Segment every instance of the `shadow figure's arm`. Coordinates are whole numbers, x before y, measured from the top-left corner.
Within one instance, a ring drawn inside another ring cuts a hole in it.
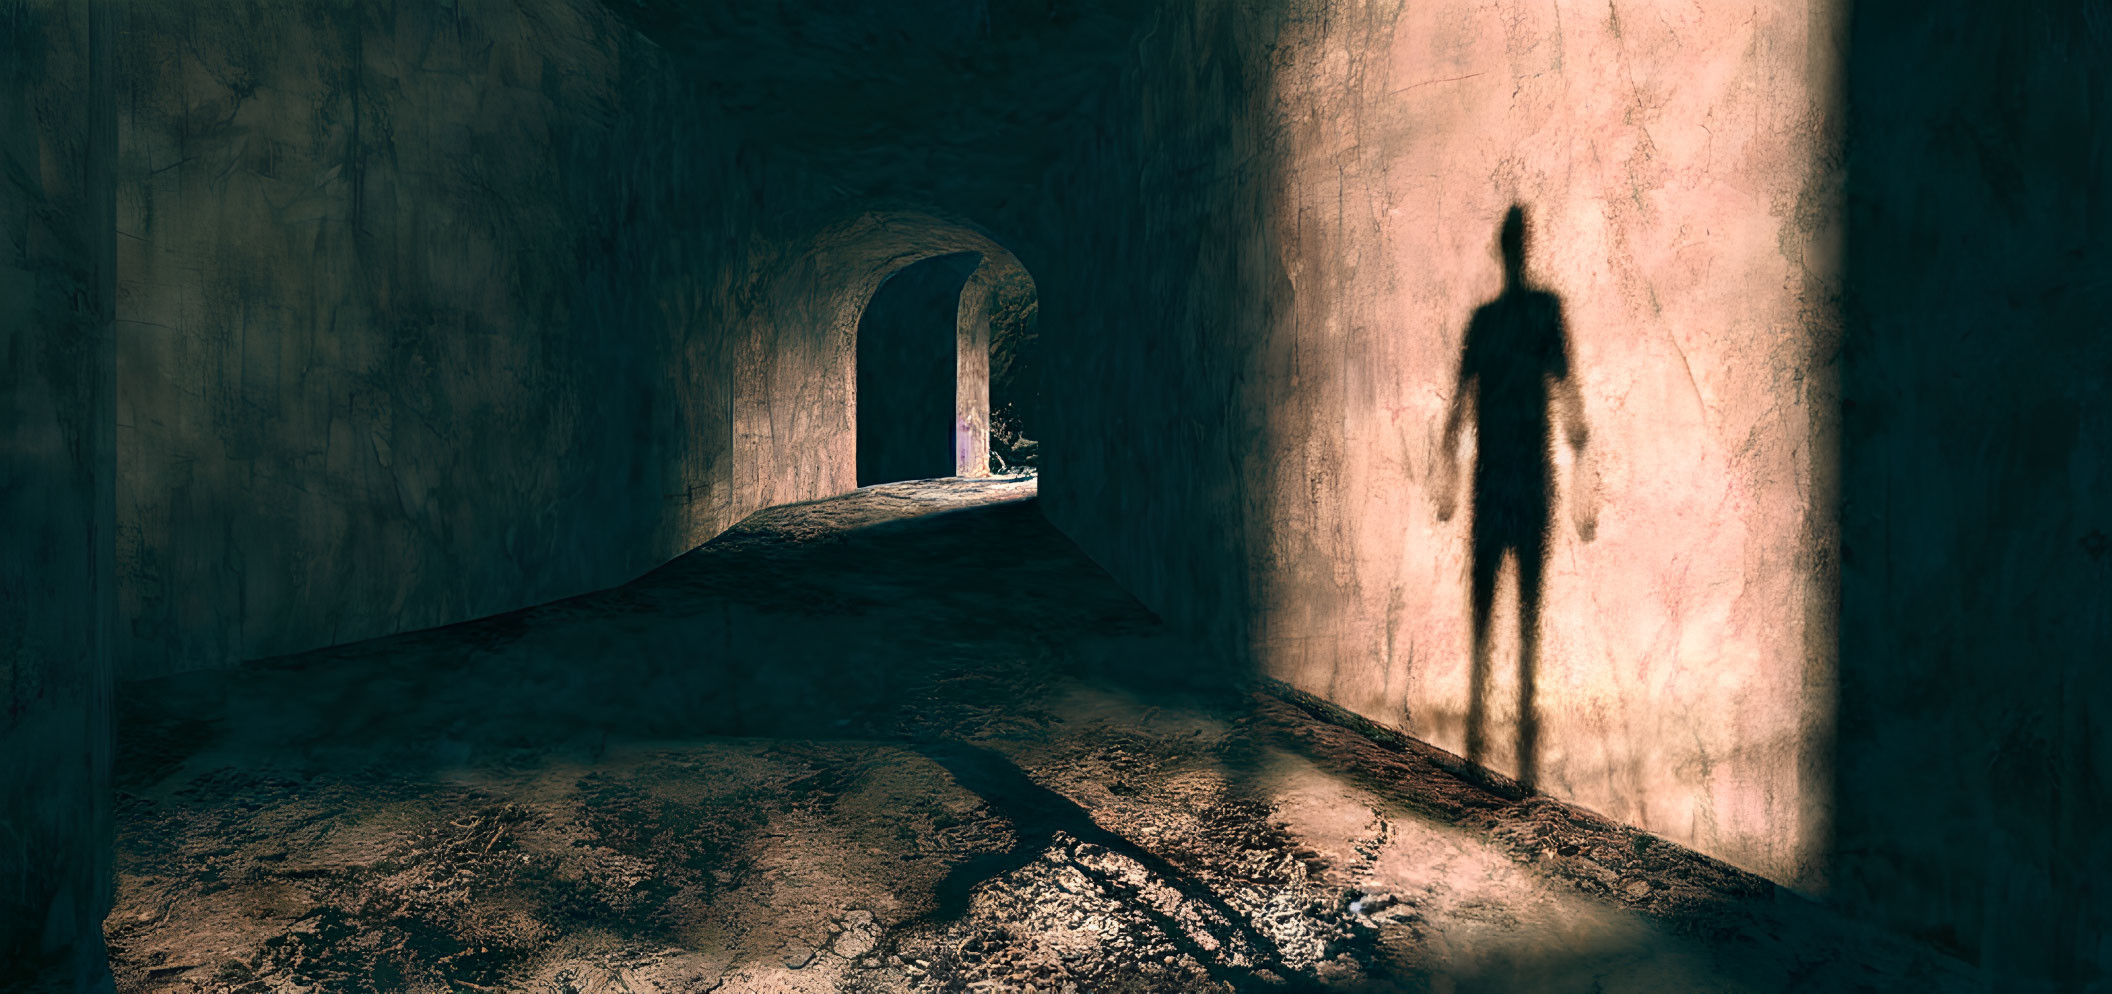
[[[1471,377],[1465,377],[1458,382],[1444,423],[1440,447],[1442,456],[1448,464],[1456,460],[1459,440],[1463,428],[1467,410],[1471,403],[1476,384]]]
[[[1559,377],[1552,380],[1551,389],[1554,412],[1574,457],[1571,465],[1570,506],[1573,523],[1580,538],[1587,542],[1592,541],[1596,534],[1600,485],[1597,468],[1585,452],[1589,439],[1579,378],[1573,363],[1573,356],[1566,324],[1557,311],[1557,324],[1562,355]]]
[[[1580,452],[1586,446],[1589,435],[1583,409],[1583,401],[1575,365],[1570,333],[1562,306],[1557,302],[1554,311],[1555,343],[1560,352],[1556,374],[1551,383],[1553,405],[1567,441],[1573,451]]]
[[[1587,445],[1589,434],[1584,416],[1581,390],[1575,374],[1554,381],[1553,386],[1555,406],[1564,431],[1564,437],[1573,450],[1580,451]]]
[[[1436,508],[1439,521],[1449,521],[1456,509],[1458,482],[1458,451],[1459,441],[1469,407],[1479,384],[1463,358],[1441,434],[1436,483]]]

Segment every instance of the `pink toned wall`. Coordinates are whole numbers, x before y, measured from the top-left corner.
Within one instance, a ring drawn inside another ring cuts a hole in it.
[[[1053,267],[1030,259],[1041,287],[1050,412],[1042,495],[1050,517],[1156,612],[1196,633],[1212,677],[1258,671],[1463,754],[1470,701],[1470,501],[1440,520],[1441,440],[1469,316],[1502,288],[1498,225],[1514,203],[1529,217],[1528,279],[1562,299],[1589,438],[1581,489],[1561,448],[1534,690],[1539,788],[1788,884],[1821,889],[1830,803],[1833,613],[1829,568],[1834,382],[1829,362],[1839,222],[1834,80],[1841,53],[1831,7],[1805,2],[1437,3],[1344,0],[1169,10],[1138,37],[1134,68],[1106,105],[1082,166],[1056,202],[1139,204],[1091,231],[1056,231]],[[1500,774],[1520,772],[1515,569],[1505,569],[1496,598],[1482,761]],[[1574,527],[1580,497],[1596,506],[1593,541]],[[1469,423],[1456,466],[1464,478],[1475,440]]]
[[[1578,454],[1556,436],[1557,471],[1533,701],[1538,787],[1787,883],[1817,885],[1820,806],[1811,758],[1828,747],[1824,641],[1831,615],[1813,604],[1817,457],[1832,380],[1813,359],[1836,266],[1837,219],[1820,212],[1837,181],[1826,163],[1836,54],[1823,8],[1794,3],[1332,4],[1327,17],[1292,21],[1281,40],[1276,90],[1284,157],[1275,227],[1296,304],[1270,334],[1293,358],[1266,381],[1268,448],[1284,457],[1259,467],[1268,517],[1256,580],[1260,623],[1253,637],[1266,672],[1464,754],[1470,695],[1469,510],[1441,521],[1447,464],[1441,441],[1470,314],[1502,289],[1498,223],[1513,203],[1526,211],[1528,281],[1561,297],[1590,441]],[[1522,772],[1517,568],[1506,563],[1497,588],[1482,761],[1504,774]],[[1451,464],[1467,478],[1471,444]]]

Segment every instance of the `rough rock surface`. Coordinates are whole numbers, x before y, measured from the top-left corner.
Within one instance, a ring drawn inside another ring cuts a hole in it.
[[[1723,864],[1541,797],[1312,698],[1268,686],[1233,691],[1040,518],[1029,479],[907,482],[763,512],[689,555],[625,587],[490,619],[244,667],[132,684],[124,698],[119,766],[119,902],[108,923],[120,991],[951,991],[1544,990],[1789,991],[1965,989],[1957,964],[1856,928]]]

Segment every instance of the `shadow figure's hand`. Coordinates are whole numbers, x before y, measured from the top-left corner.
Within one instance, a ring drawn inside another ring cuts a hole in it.
[[[1458,475],[1455,467],[1448,461],[1439,469],[1434,492],[1435,509],[1438,520],[1442,522],[1449,522],[1457,511]]]
[[[1601,488],[1601,483],[1596,462],[1587,449],[1578,448],[1572,468],[1570,509],[1573,525],[1580,540],[1587,543],[1592,542],[1596,536]]]

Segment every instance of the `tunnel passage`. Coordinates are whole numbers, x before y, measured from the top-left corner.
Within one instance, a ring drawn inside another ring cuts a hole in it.
[[[931,258],[906,266],[884,281],[862,314],[857,331],[857,483],[861,486],[897,481],[982,473],[981,465],[987,458],[988,360],[987,320],[961,320],[963,288],[982,260],[977,252],[961,252]]]

